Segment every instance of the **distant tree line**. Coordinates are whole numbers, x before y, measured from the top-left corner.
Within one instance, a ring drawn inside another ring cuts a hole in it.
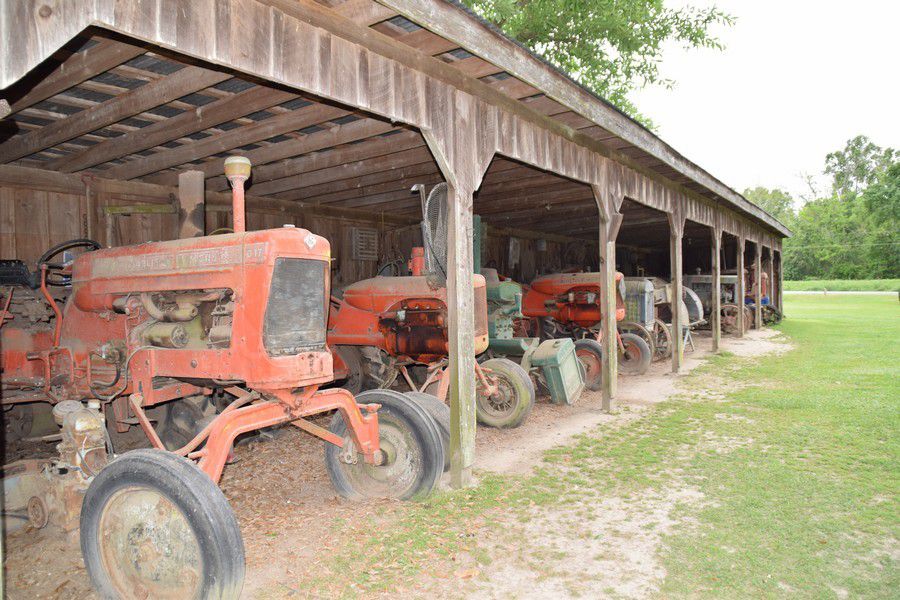
[[[792,230],[793,236],[784,241],[783,250],[784,278],[791,280],[816,279],[875,279],[900,277],[900,153],[890,148],[881,148],[864,136],[858,136],[848,141],[844,149],[826,155],[824,173],[831,177],[832,183],[829,193],[821,194],[815,192],[798,208],[791,196],[782,190],[760,187],[744,190],[745,197],[765,209]]]

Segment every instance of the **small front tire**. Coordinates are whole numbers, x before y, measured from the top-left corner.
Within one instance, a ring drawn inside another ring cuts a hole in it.
[[[355,449],[345,421],[339,412],[335,413],[330,428],[331,432],[343,439],[344,448],[325,442],[325,465],[334,487],[339,494],[351,500],[363,500],[369,498],[391,498],[403,500],[415,500],[425,498],[434,490],[443,472],[444,454],[438,426],[426,410],[410,398],[395,390],[379,389],[364,392],[355,397],[360,404],[376,403],[382,405],[378,413],[380,445],[385,462],[377,466],[366,463],[362,455]]]
[[[476,413],[478,422],[487,426],[499,428],[514,428],[522,425],[532,410],[536,396],[533,382],[528,373],[518,364],[506,358],[494,358],[486,361],[480,365],[488,379],[493,379],[497,389],[493,395],[488,395],[480,381],[476,378]]]
[[[225,496],[212,480],[192,462],[169,452],[153,449],[141,449],[125,453],[105,467],[90,484],[83,502],[80,519],[81,547],[85,565],[94,587],[103,598],[137,597],[183,599],[192,598],[238,598],[242,588],[245,568],[243,543],[237,521]]]
[[[424,408],[434,420],[438,428],[445,457],[444,466],[445,473],[449,468],[450,462],[450,407],[443,402],[434,395],[424,392],[412,391],[404,394],[411,398]]]
[[[618,359],[618,371],[623,374],[632,375],[642,375],[646,373],[652,361],[652,354],[646,341],[636,334],[625,333],[620,335],[624,352],[620,347]]]
[[[602,388],[602,346],[597,340],[589,338],[585,338],[575,341],[576,355],[580,362],[584,370],[585,385],[588,390],[597,391]]]

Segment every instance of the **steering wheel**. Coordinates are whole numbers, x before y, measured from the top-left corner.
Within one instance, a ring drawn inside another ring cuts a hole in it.
[[[48,271],[46,281],[48,285],[59,286],[65,286],[70,284],[72,276],[58,273],[52,273],[49,271],[59,271],[65,268],[66,264],[48,262],[53,258],[64,251],[76,248],[83,247],[89,248],[89,251],[99,250],[103,247],[96,241],[84,238],[80,238],[67,241],[52,247],[45,252],[38,260],[37,264],[39,269],[46,264]]]

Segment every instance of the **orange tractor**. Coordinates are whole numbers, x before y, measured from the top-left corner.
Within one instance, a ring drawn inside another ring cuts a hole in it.
[[[426,197],[422,193],[424,248],[415,248],[409,266],[410,276],[379,276],[355,283],[344,289],[342,298],[333,297],[328,330],[328,343],[334,350],[335,377],[350,391],[399,387],[411,389],[415,397],[428,409],[449,436],[449,408],[444,404],[450,380],[444,374],[449,354],[446,276],[446,204],[446,184],[440,184]],[[519,365],[505,358],[494,358],[476,363],[476,410],[479,422],[495,427],[515,427],[522,424],[530,412],[535,400],[534,384],[526,371]],[[473,274],[475,329],[474,327],[475,355],[484,353],[488,346],[487,302],[485,279],[481,274]]]
[[[571,338],[575,340],[576,352],[585,370],[585,381],[588,389],[600,390],[602,350],[600,339],[601,274],[597,272],[552,273],[536,278],[526,290],[522,303],[522,314],[531,320],[531,326],[542,339]],[[650,348],[643,339],[633,333],[617,333],[619,352],[619,371],[628,374],[644,374],[648,368],[652,358]],[[616,272],[616,321],[622,321],[625,317],[625,292],[623,274]]]
[[[383,390],[354,395],[341,388],[319,389],[332,380],[332,356],[326,344],[330,249],[328,240],[298,228],[245,232],[242,184],[250,174],[250,162],[239,157],[226,160],[226,173],[234,189],[234,233],[98,250],[95,244],[73,261],[56,265],[48,255],[24,282],[36,282],[54,316],[49,322],[24,320],[12,299],[20,288],[3,288],[2,377],[4,408],[21,403],[49,402],[58,425],[58,457],[45,461],[27,460],[5,466],[5,516],[41,528],[50,521],[70,531],[79,528],[83,558],[92,581],[102,597],[238,598],[244,575],[243,546],[237,520],[217,484],[238,435],[289,423],[325,441],[325,465],[338,492],[347,497],[421,498],[435,488],[445,457],[436,423],[418,404],[400,393]],[[207,417],[188,442],[167,450],[149,413],[153,407],[207,399],[215,392],[229,396],[230,402]],[[141,426],[152,448],[116,454],[105,423],[118,427]],[[61,308],[47,286],[63,285],[67,298]],[[335,413],[328,428],[307,420],[312,415]]]

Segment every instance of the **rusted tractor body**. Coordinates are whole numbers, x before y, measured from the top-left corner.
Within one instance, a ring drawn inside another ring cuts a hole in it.
[[[237,597],[243,576],[243,548],[233,512],[216,486],[237,436],[288,422],[326,441],[326,464],[338,490],[347,496],[366,495],[359,488],[367,470],[391,470],[400,450],[383,451],[378,413],[385,401],[367,404],[342,388],[318,389],[332,380],[332,356],[326,344],[330,249],[328,240],[299,228],[243,232],[243,182],[249,174],[248,161],[225,166],[235,188],[235,233],[98,250],[82,254],[71,264],[41,264],[41,291],[56,317],[46,323],[11,318],[1,327],[3,404],[46,402],[54,405],[53,414],[61,428],[58,460],[7,466],[5,487],[13,501],[26,500],[26,507],[6,506],[7,511],[22,508],[35,526],[51,521],[73,530],[80,520],[82,550],[89,573],[102,596],[184,597]],[[231,403],[215,412],[184,446],[166,449],[146,411],[155,406],[210,395],[217,391],[233,396]],[[112,422],[120,431],[139,424],[154,450],[139,450],[115,456],[104,422]],[[404,421],[415,436],[424,433],[422,446],[444,462],[436,425],[420,410]],[[401,498],[429,492],[440,473],[412,469],[416,481],[401,481]],[[48,291],[48,280],[71,288],[61,308]],[[306,420],[309,416],[336,410],[330,430]],[[388,398],[387,419],[409,408]],[[29,491],[37,478],[46,483],[45,489]],[[2,290],[7,297],[16,293],[12,287]]]
[[[342,298],[334,299],[329,317],[328,342],[332,347],[345,346],[377,348],[404,364],[432,364],[449,356],[447,301],[446,286],[435,285],[433,279],[427,276],[419,275],[403,277],[376,277],[355,283],[344,289]],[[482,353],[488,345],[486,288],[484,277],[473,274],[475,328],[474,337],[476,353]],[[335,358],[335,377],[339,378],[349,376],[349,368],[338,354]]]
[[[535,328],[542,338],[570,337],[576,340],[576,350],[585,368],[588,387],[595,390],[600,388],[600,339],[602,275],[598,272],[578,272],[549,274],[537,278],[527,287],[522,303],[522,313],[534,322]],[[641,374],[648,368],[650,360],[650,349],[644,341],[634,334],[617,334],[621,372]],[[618,271],[615,276],[616,312],[616,322],[622,321],[626,314],[624,277]]]

